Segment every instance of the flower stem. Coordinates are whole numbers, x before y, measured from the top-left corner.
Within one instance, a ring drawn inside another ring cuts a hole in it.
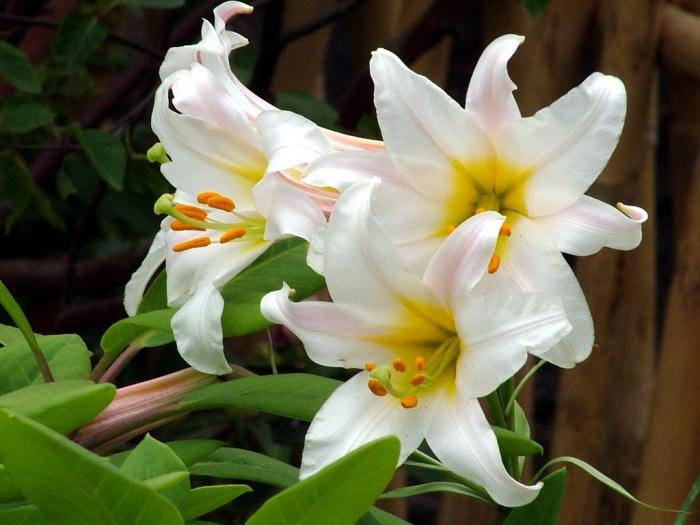
[[[113,382],[119,374],[134,357],[144,348],[134,341],[123,351],[101,375],[97,381],[98,383]]]
[[[514,390],[512,394],[509,399],[505,409],[505,413],[506,417],[510,417],[514,404],[520,392],[526,383],[547,361],[541,360],[534,365],[533,365]]]

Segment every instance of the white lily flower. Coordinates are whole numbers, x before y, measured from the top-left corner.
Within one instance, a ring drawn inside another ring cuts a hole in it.
[[[313,123],[289,112],[271,111],[260,114],[254,127],[236,100],[210,70],[195,62],[190,69],[176,71],[166,78],[156,94],[152,125],[171,161],[161,165],[162,173],[176,189],[175,194],[162,196],[155,205],[156,212],[168,215],[146,258],[126,287],[125,308],[130,315],[134,315],[146,286],[162,262],[166,262],[168,305],[178,309],[171,322],[179,352],[191,366],[205,373],[224,374],[231,370],[224,356],[221,322],[224,302],[219,290],[228,281],[254,261],[277,239],[296,235],[312,242],[327,225],[322,207],[328,208],[337,195],[298,183],[299,167],[332,150],[328,141]],[[318,264],[317,248],[309,251],[309,264]]]
[[[641,225],[648,217],[642,208],[620,204],[615,208],[584,194],[605,166],[618,141],[625,117],[626,97],[623,83],[615,77],[594,73],[576,88],[533,116],[522,118],[512,92],[516,88],[507,73],[507,63],[524,38],[506,34],[489,45],[481,57],[471,79],[464,109],[428,79],[410,71],[395,55],[385,50],[374,51],[370,66],[375,86],[375,103],[387,153],[346,152],[321,159],[308,167],[304,181],[323,187],[338,183],[344,187],[374,174],[385,180],[374,196],[374,211],[413,268],[420,272],[453,230],[469,218],[485,210],[495,210],[507,217],[481,286],[485,290],[506,288],[551,293],[561,298],[573,327],[571,335],[541,357],[562,367],[572,367],[590,354],[593,342],[593,326],[589,310],[577,280],[560,252],[589,256],[605,246],[628,251],[641,242]]]
[[[536,294],[473,294],[473,287],[481,278],[496,243],[497,234],[505,218],[495,212],[484,213],[462,223],[431,259],[422,280],[402,263],[399,254],[370,212],[371,193],[378,182],[374,179],[351,187],[341,196],[329,221],[324,258],[328,289],[334,302],[290,302],[288,286],[264,296],[260,309],[269,320],[286,326],[301,339],[311,359],[322,365],[364,369],[334,392],[314,418],[306,437],[300,477],[305,478],[349,452],[376,438],[396,434],[401,442],[400,464],[425,440],[448,468],[481,484],[498,503],[508,506],[524,505],[535,498],[541,485],[526,486],[513,479],[502,464],[497,442],[476,398],[490,393],[524,364],[529,350],[540,353],[559,341],[571,328],[558,299]]]

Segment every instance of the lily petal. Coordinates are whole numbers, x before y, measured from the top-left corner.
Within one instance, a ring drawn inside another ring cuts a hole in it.
[[[388,155],[384,152],[366,151],[348,151],[325,156],[314,161],[307,168],[301,179],[304,183],[323,188],[333,188],[341,192],[347,189],[355,183],[377,177],[384,181],[389,181],[400,184],[404,184],[402,179]]]
[[[160,230],[155,236],[146,256],[139,267],[132,275],[125,288],[124,303],[125,310],[129,316],[135,315],[144,293],[151,279],[159,268],[165,261],[166,256],[165,233]]]
[[[458,361],[456,381],[457,387],[465,396],[473,398],[486,396],[519,370],[525,363],[528,351],[537,354],[544,354],[572,330],[560,300],[556,297],[530,293],[520,293],[509,295],[488,294],[484,295],[472,294],[457,300],[454,309],[458,334],[463,344],[463,349]]]
[[[430,424],[429,403],[421,403],[415,408],[408,410],[401,407],[398,399],[389,396],[377,397],[368,390],[367,383],[369,376],[366,372],[361,372],[339,387],[324,404],[316,415],[306,435],[300,475],[301,479],[306,478],[338,459],[367,443],[385,436],[396,435],[401,443],[399,465],[420,445]]]
[[[604,168],[617,144],[623,125],[626,108],[626,97],[624,85],[618,78],[593,72],[579,87],[575,88],[548,107],[537,112],[534,116],[513,122],[504,128],[498,138],[499,154],[510,164],[531,173],[522,183],[522,197],[530,217],[554,214],[572,205],[588,188]],[[512,194],[517,196],[518,192],[514,190]]]
[[[427,434],[427,443],[436,455],[448,468],[461,475],[482,485],[496,502],[507,507],[523,506],[536,498],[542,486],[541,482],[531,486],[524,485],[518,482],[508,474],[502,462],[496,438],[477,400],[466,397],[456,392],[434,402],[432,422]]]
[[[297,188],[293,188],[281,182],[275,189],[271,199],[270,213],[267,218],[264,239],[269,240],[275,240],[290,236],[296,236],[311,242],[314,234],[321,227],[326,227],[326,217],[312,198]],[[266,177],[275,175],[269,173]]]
[[[580,256],[591,255],[606,247],[622,250],[630,250],[638,246],[642,238],[641,226],[648,218],[646,211],[641,208],[618,203],[617,209],[599,200],[583,195],[571,206],[553,215],[537,218],[536,222],[554,241],[562,252]]]
[[[521,114],[512,92],[517,88],[508,75],[507,63],[524,40],[522,36],[508,34],[495,39],[483,52],[475,68],[467,91],[465,108],[477,121],[492,140],[505,125],[520,118]]]
[[[219,291],[210,283],[202,282],[194,293],[173,316],[171,324],[179,352],[185,361],[194,368],[204,373],[219,375],[229,373],[231,369],[223,353],[223,337],[221,323],[221,317],[224,306],[224,301]]]
[[[490,211],[473,216],[459,226],[440,247],[430,260],[425,271],[423,280],[448,308],[454,308],[454,299],[472,290],[485,273],[490,259],[496,247],[500,228],[506,218],[496,212]]]

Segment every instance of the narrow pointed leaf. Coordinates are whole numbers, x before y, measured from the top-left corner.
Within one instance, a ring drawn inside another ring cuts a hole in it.
[[[538,443],[521,434],[501,427],[493,426],[492,429],[496,436],[501,453],[510,455],[523,456],[543,453],[543,447]]]
[[[431,482],[418,485],[403,487],[384,493],[379,499],[387,499],[409,497],[424,494],[438,492],[446,492],[465,495],[478,499],[492,505],[492,502],[484,498],[481,494],[474,490],[459,483],[449,482],[441,482]]]
[[[686,519],[692,510],[694,501],[700,493],[700,475],[695,481],[691,487],[682,505],[680,513],[674,522],[674,525],[682,525],[685,523]]]
[[[297,483],[299,475],[296,468],[274,458],[248,450],[232,448],[220,448],[210,456],[190,467],[191,474],[220,478],[259,482],[283,488],[287,488]]]
[[[184,516],[186,520],[191,520],[204,515],[229,503],[243,494],[253,491],[248,485],[214,485],[210,486],[196,488],[190,491],[187,497],[186,511]]]

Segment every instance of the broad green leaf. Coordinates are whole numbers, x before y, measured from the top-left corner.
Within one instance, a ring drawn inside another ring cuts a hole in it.
[[[299,483],[269,499],[246,523],[250,525],[266,525],[270,524],[289,525],[327,525],[331,523],[338,525],[354,525],[372,505],[390,481],[394,473],[398,459],[400,444],[396,437],[391,436],[373,442],[363,446]]]
[[[543,453],[543,447],[538,443],[520,434],[501,427],[493,426],[492,429],[496,435],[501,453],[504,454],[522,456]]]
[[[152,282],[146,291],[137,309],[137,313],[141,314],[157,310],[167,309],[167,274],[163,269]]]
[[[24,497],[22,493],[12,480],[2,464],[0,464],[0,503],[12,502],[23,499]],[[3,523],[1,519],[0,518],[0,523]]]
[[[328,397],[341,383],[336,380],[309,374],[281,374],[283,375],[251,376],[226,382],[209,385],[187,395],[177,409],[184,412],[220,407],[238,407],[306,421],[310,421]]]
[[[110,384],[95,384],[90,381],[73,380],[31,385],[0,396],[0,408],[10,410],[15,413],[21,414],[42,424],[60,433],[66,433],[79,427],[92,419],[108,406],[116,394],[116,388]]]
[[[188,467],[209,456],[215,451],[223,446],[223,442],[217,440],[203,439],[174,441],[165,443],[178,457],[184,464]],[[125,451],[110,456],[109,458],[112,464],[118,467],[122,465],[132,451]]]
[[[19,502],[0,503],[0,524],[15,525],[52,525],[35,505],[30,504],[25,501],[17,501]]]
[[[0,409],[0,455],[9,474],[28,500],[39,508],[54,525],[92,524],[97,525],[121,525],[127,523],[147,523],[151,525],[176,525],[184,523],[177,509],[166,499],[147,487],[143,482],[131,479],[107,462],[60,435],[24,417]]]
[[[32,93],[39,93],[42,89],[37,71],[27,58],[25,54],[20,50],[6,42],[0,42],[0,77],[7,81],[20,91]]]
[[[48,107],[28,96],[19,94],[13,94],[0,98],[0,132],[17,133],[25,133],[52,122],[55,115]]]
[[[149,311],[118,321],[108,328],[101,338],[100,345],[105,353],[116,356],[127,346],[133,342],[138,342],[141,347],[158,346],[173,341],[174,337],[170,327],[170,321],[176,310],[170,309]]]
[[[54,377],[58,381],[64,380],[85,379],[91,371],[90,354],[82,339],[78,335],[70,334],[65,335],[41,336],[37,338],[40,347],[48,362]],[[0,349],[0,395],[37,383],[43,382],[32,352],[25,341],[11,343]]]
[[[685,498],[678,516],[674,522],[674,525],[682,525],[685,523],[686,519],[692,510],[694,501],[700,493],[700,475],[694,482]]]
[[[531,435],[530,427],[525,412],[517,401],[514,401],[513,407],[515,427],[515,432],[524,437],[529,439]],[[525,456],[518,456],[518,465],[519,475],[523,471],[525,460]]]
[[[185,0],[117,0],[113,3],[116,5],[126,5],[135,7],[159,9],[172,9],[180,7],[185,4]]]
[[[392,514],[375,507],[373,507],[367,511],[357,523],[357,525],[411,525],[410,523]]]
[[[128,475],[129,477],[143,481],[151,480],[168,474],[181,473],[187,474],[187,467],[169,447],[147,434],[128,456],[120,467],[121,471]],[[176,483],[159,492],[170,500],[183,511],[190,487],[189,477],[185,476]]]
[[[8,325],[0,324],[0,345],[5,345],[16,342],[23,341],[24,339],[21,332],[18,328]]]
[[[279,109],[292,111],[305,117],[322,127],[330,129],[337,129],[339,116],[335,108],[326,102],[317,98],[305,91],[289,91],[277,95],[275,102]]]
[[[216,485],[197,488],[190,491],[187,497],[186,509],[184,516],[186,520],[191,520],[204,515],[229,503],[243,494],[253,490],[247,485]]]
[[[566,469],[562,468],[548,475],[542,480],[544,484],[539,494],[535,500],[527,505],[519,507],[513,509],[505,520],[503,525],[557,525],[559,514],[565,491],[566,473]]]
[[[531,16],[534,16],[543,11],[549,4],[549,0],[521,0],[523,5]]]
[[[284,488],[294,485],[298,480],[298,469],[281,461],[259,453],[242,449],[230,448],[220,448],[210,456],[190,467],[190,474],[220,478],[259,482]]]
[[[122,191],[126,172],[127,155],[120,139],[114,135],[97,130],[80,130],[75,127],[74,132],[88,159],[101,178],[114,189]]]
[[[384,493],[379,499],[403,498],[429,493],[440,492],[447,492],[465,495],[478,499],[492,505],[492,502],[486,499],[478,492],[459,483],[438,481],[425,483],[418,485],[403,487]]]
[[[100,24],[95,16],[91,16],[76,12],[72,12],[63,19],[51,46],[51,58],[58,66],[66,70],[70,70],[86,61],[93,52],[101,45],[107,34],[107,30]]]

